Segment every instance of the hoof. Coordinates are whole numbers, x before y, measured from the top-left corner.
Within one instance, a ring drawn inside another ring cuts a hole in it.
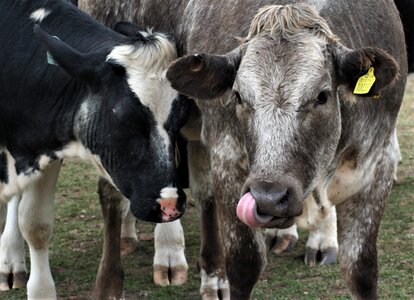
[[[206,288],[201,291],[201,299],[204,300],[230,300],[230,292],[229,288],[219,288],[218,290],[210,288]]]
[[[187,282],[188,276],[188,266],[177,266],[169,268],[168,266],[154,265],[154,270],[153,279],[155,284],[161,286],[174,285],[176,286],[181,285]]]
[[[331,265],[335,263],[336,262],[337,254],[337,250],[338,249],[330,247],[332,248],[328,248],[321,251],[322,257],[320,263],[319,261],[319,265]]]
[[[170,284],[168,273],[169,269],[169,268],[164,266],[158,265],[154,265],[154,267],[153,280],[156,285],[165,286],[171,285]]]
[[[207,275],[204,269],[200,270],[201,276],[201,282],[200,295],[202,300],[230,300],[230,289],[228,281],[223,275],[220,276],[216,274]]]
[[[291,235],[285,235],[281,236],[277,236],[270,239],[270,237],[266,237],[266,244],[268,247],[269,251],[271,251],[279,255],[283,253],[287,253],[292,251],[292,250],[295,246],[297,242],[297,238]]]
[[[121,250],[121,257],[123,257],[129,255],[133,253],[137,250],[138,246],[138,242],[136,239],[130,238],[123,238],[122,237],[120,246]]]
[[[317,264],[322,265],[330,265],[335,263],[336,261],[337,253],[337,249],[332,247],[322,250],[314,249],[307,247],[305,250],[305,264],[309,266],[309,267],[313,267],[317,265]]]
[[[9,281],[9,275],[10,274],[0,273],[0,291],[6,291],[10,290]]]
[[[176,266],[171,268],[171,280],[170,278],[171,285],[177,285],[175,286],[181,285],[187,282],[188,276],[188,267],[184,266]]]
[[[26,287],[26,286],[28,279],[28,274],[27,276],[26,272],[18,272],[13,274],[13,284],[12,288],[14,289],[18,289]]]

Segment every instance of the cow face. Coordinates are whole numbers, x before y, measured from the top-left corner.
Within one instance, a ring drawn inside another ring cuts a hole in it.
[[[327,170],[334,157],[341,134],[341,98],[338,94],[351,94],[358,78],[367,72],[370,67],[374,67],[377,80],[366,96],[378,95],[379,91],[393,80],[397,73],[396,62],[382,50],[369,48],[353,51],[340,44],[325,22],[312,7],[304,5],[293,6],[271,6],[263,8],[254,19],[246,41],[236,50],[223,56],[199,54],[178,59],[169,69],[167,77],[178,91],[195,98],[204,99],[221,96],[228,97],[228,91],[232,91],[239,127],[245,137],[250,169],[237,210],[238,217],[249,226],[286,227],[291,225],[294,217],[302,213],[304,199],[314,190],[322,193],[327,184]]]
[[[92,160],[102,175],[117,188],[131,201],[131,211],[137,218],[154,222],[165,222],[174,220],[181,216],[185,209],[185,194],[176,185],[175,160],[175,142],[180,129],[186,120],[188,101],[173,90],[165,77],[165,71],[169,63],[177,57],[175,44],[163,34],[149,34],[135,38],[133,42],[116,46],[108,53],[81,54],[64,43],[49,36],[37,28],[38,34],[57,63],[79,82],[88,86],[74,117],[74,132],[77,142],[67,146],[63,151],[65,155],[76,148],[77,154]]]

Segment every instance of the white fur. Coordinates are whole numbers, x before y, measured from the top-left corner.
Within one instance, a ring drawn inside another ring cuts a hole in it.
[[[171,187],[166,187],[162,189],[160,193],[161,198],[167,199],[168,198],[178,198],[177,188]]]
[[[153,114],[157,123],[157,128],[164,145],[164,149],[170,147],[170,141],[167,133],[163,126],[167,120],[171,110],[171,106],[178,93],[172,88],[166,77],[166,70],[171,62],[177,58],[177,54],[175,44],[170,41],[162,34],[158,33],[154,34],[150,33],[156,40],[155,46],[152,44],[144,44],[137,47],[133,45],[122,45],[115,47],[107,57],[107,60],[113,60],[123,66],[126,70],[128,77],[128,83],[131,89],[137,96],[142,104],[148,107]]]
[[[0,272],[6,274],[21,272],[27,273],[25,262],[25,255],[24,240],[21,234],[20,230],[18,226],[18,208],[21,197],[15,196],[8,202],[7,207],[7,215],[4,216],[6,221],[3,233],[2,233],[0,241]]]
[[[169,223],[161,223],[157,224],[154,233],[154,244],[155,248],[154,261],[154,265],[158,265],[170,267],[179,266],[183,266],[188,267],[184,253],[185,247],[184,235],[182,226],[179,219]]]
[[[282,236],[289,235],[295,237],[297,239],[298,239],[298,235],[297,228],[296,224],[293,225],[285,229],[277,229],[277,231],[276,235],[280,237]]]
[[[229,284],[228,280],[222,280],[224,279],[218,277],[217,273],[207,274],[207,272],[203,269],[201,269],[200,272],[201,279],[200,294],[202,295],[207,291],[217,291],[220,289],[221,291],[229,291]],[[224,292],[223,299],[223,300],[227,300],[229,299],[229,295],[225,292]]]
[[[31,265],[30,277],[27,286],[27,291],[28,299],[56,299],[56,292],[54,283],[50,269],[48,255],[49,239],[50,239],[53,227],[54,215],[53,210],[54,194],[61,163],[60,161],[53,161],[42,173],[37,180],[28,186],[24,192],[22,198],[19,208],[19,226],[25,239],[29,245]]]
[[[39,23],[43,21],[51,12],[52,11],[42,8],[41,8],[31,13],[30,18],[32,20]]]

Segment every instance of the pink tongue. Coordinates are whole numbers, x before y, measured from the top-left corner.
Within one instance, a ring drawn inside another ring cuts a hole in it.
[[[261,215],[257,212],[257,208],[256,203],[253,197],[249,191],[241,198],[237,206],[236,212],[239,219],[244,223],[249,226],[254,227],[260,227],[268,223],[273,217],[269,215]]]

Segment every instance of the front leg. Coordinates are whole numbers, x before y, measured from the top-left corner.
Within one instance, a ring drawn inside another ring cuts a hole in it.
[[[31,270],[29,279],[27,285],[27,293],[28,299],[56,299],[56,291],[49,264],[49,244],[53,228],[54,214],[54,198],[55,188],[61,164],[61,161],[54,161],[45,169],[42,172],[38,179],[28,186],[23,193],[21,202],[19,206],[18,223],[23,236],[28,244],[30,252]]]
[[[153,279],[155,284],[163,286],[170,285],[183,285],[187,280],[188,267],[184,252],[185,248],[185,243],[183,229],[180,220],[173,221],[175,222],[157,224],[154,233],[154,245],[155,249],[154,260],[154,268]]]
[[[230,299],[251,299],[252,295],[252,290],[259,279],[266,264],[266,249],[261,229],[253,228],[248,227],[239,220],[236,215],[236,208],[239,200],[241,188],[248,174],[247,158],[239,143],[232,137],[236,134],[221,136],[222,140],[210,150],[213,179],[213,189],[220,217],[220,230],[224,247],[226,268],[226,271],[230,286]]]
[[[103,252],[96,280],[94,292],[94,298],[99,299],[121,299],[123,294],[124,273],[121,260],[121,253],[120,246],[122,219],[123,212],[129,211],[129,203],[112,185],[102,178],[98,182],[98,190],[101,207],[104,223],[104,235]]]
[[[225,268],[225,260],[220,231],[217,208],[213,196],[211,180],[211,173],[209,155],[206,149],[200,142],[193,141],[188,143],[189,171],[190,186],[193,197],[199,201],[201,213],[201,237],[200,258],[198,264],[201,280],[200,294],[203,300],[218,300],[220,296],[222,300],[230,300],[229,284],[227,278]]]
[[[353,299],[377,299],[378,272],[377,243],[378,232],[380,223],[391,188],[394,174],[393,165],[384,157],[373,172],[373,176],[370,183],[357,194],[349,198],[337,206],[339,250],[339,254],[342,274]]]

